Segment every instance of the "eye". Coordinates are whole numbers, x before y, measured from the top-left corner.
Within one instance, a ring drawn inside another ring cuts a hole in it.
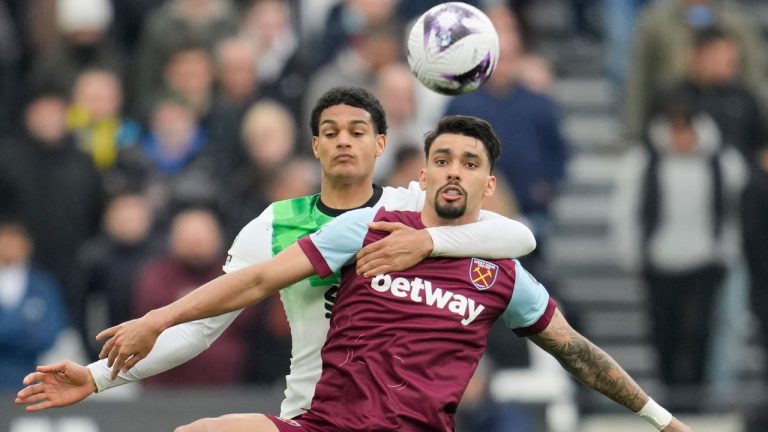
[[[354,131],[353,130],[352,135],[356,137],[361,137],[365,135],[366,134],[362,131]]]
[[[438,166],[443,166],[447,164],[448,163],[446,159],[435,159],[434,163]]]
[[[324,133],[323,131],[323,136],[329,138],[331,138],[337,135],[336,131],[325,131]]]
[[[477,163],[473,162],[467,162],[466,161],[465,166],[469,168],[473,168],[473,169],[478,167],[479,165]]]

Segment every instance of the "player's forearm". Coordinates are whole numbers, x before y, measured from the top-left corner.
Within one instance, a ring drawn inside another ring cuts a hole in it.
[[[427,228],[432,238],[434,246],[431,256],[463,257],[473,256],[491,259],[510,258],[515,258],[526,255],[535,249],[536,241],[530,229],[520,222],[502,217],[486,218],[475,223],[458,226],[433,227]]]
[[[599,392],[632,411],[639,412],[650,398],[616,361],[601,349],[574,330],[568,325],[558,325],[553,318],[553,324],[548,328],[546,338],[539,335],[531,337],[531,340],[555,357],[566,370],[589,387]]]
[[[194,358],[210,346],[228,327],[242,311],[238,311],[174,326],[161,333],[150,353],[132,368],[127,371],[121,371],[116,378],[112,379],[112,368],[108,366],[107,359],[100,360],[87,365],[89,369],[99,392],[118,386],[150,377],[171,369]]]

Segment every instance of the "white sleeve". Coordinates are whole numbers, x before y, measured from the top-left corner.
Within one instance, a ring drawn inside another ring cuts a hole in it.
[[[185,323],[166,329],[158,338],[151,352],[126,373],[121,372],[115,380],[111,380],[111,370],[107,365],[107,359],[92,363],[87,366],[94,378],[99,392],[114,387],[153,376],[173,368],[194,358],[210,346],[228,327],[242,311],[242,309],[222,315]],[[223,270],[228,273],[236,270],[271,258],[272,211],[270,207],[243,228],[233,243]]]
[[[481,211],[480,221],[474,223],[456,226],[427,227],[433,241],[432,257],[464,257],[471,256],[490,259],[515,258],[526,255],[535,249],[536,241],[530,229],[520,222],[510,219],[488,211]]]
[[[186,323],[172,327],[162,332],[148,356],[140,361],[126,373],[121,372],[115,380],[111,380],[111,369],[107,365],[107,358],[87,365],[92,374],[99,392],[111,388],[159,374],[186,362],[195,357],[209,347],[224,331],[240,313],[243,309],[222,315]]]

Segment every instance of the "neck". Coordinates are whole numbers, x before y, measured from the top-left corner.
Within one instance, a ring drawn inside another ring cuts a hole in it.
[[[337,179],[324,177],[321,182],[320,194],[320,198],[323,204],[334,209],[348,209],[360,207],[368,201],[371,197],[373,192],[372,185],[372,175],[364,179]]]

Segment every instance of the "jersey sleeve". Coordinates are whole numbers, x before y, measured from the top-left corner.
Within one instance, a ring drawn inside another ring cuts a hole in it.
[[[515,260],[515,283],[512,297],[506,309],[502,315],[502,320],[507,327],[515,331],[518,336],[527,336],[539,333],[549,325],[555,310],[555,302],[551,298],[544,286],[535,279],[519,262]]]
[[[322,277],[326,277],[341,269],[345,265],[353,261],[356,254],[362,247],[366,235],[368,231],[368,223],[372,221],[379,210],[372,208],[364,208],[344,213],[314,233],[299,240],[298,243],[313,265],[317,274]]]
[[[433,240],[433,250],[430,256],[437,257],[478,257],[490,259],[515,258],[526,255],[535,249],[536,241],[532,232],[528,227],[519,222],[488,211],[481,211],[481,216],[478,222],[455,226],[446,226],[432,227],[426,228]]]
[[[273,254],[271,246],[273,229],[272,225],[273,213],[273,207],[271,205],[260,214],[260,215],[245,226],[238,234],[228,252],[227,258],[223,268],[224,273],[229,273],[259,262],[265,261],[271,258]]]
[[[171,369],[192,359],[209,347],[227,328],[242,311],[241,309],[226,314],[181,324],[167,329],[161,333],[150,353],[127,372],[120,372],[115,380],[111,380],[111,369],[108,365],[108,359],[103,359],[87,365],[93,377],[99,392],[128,383],[150,377]]]

